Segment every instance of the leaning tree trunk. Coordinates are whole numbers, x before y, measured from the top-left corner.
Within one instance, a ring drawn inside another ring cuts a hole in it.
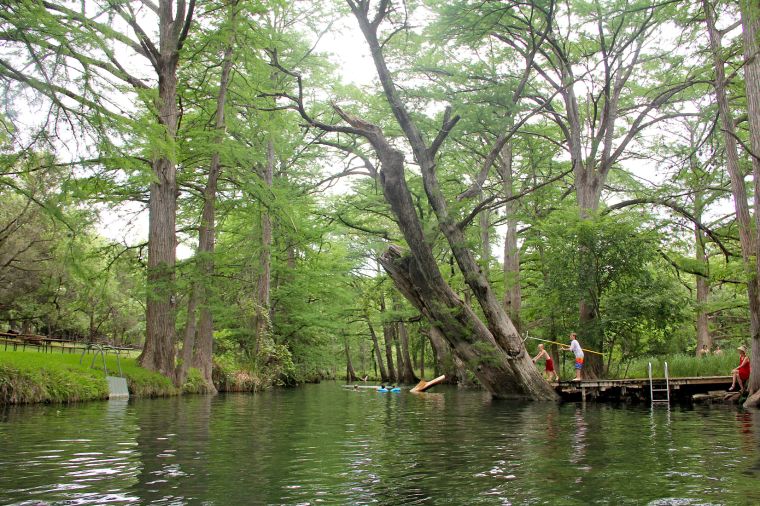
[[[497,397],[505,398],[530,396],[539,399],[556,399],[556,395],[540,375],[532,362],[529,358],[530,369],[523,368],[519,356],[510,356],[498,345],[488,330],[469,307],[465,305],[445,283],[428,286],[429,278],[416,264],[414,258],[401,255],[401,251],[396,247],[390,247],[381,258],[381,263],[403,295],[437,328],[449,343],[455,356],[468,365],[484,387]],[[531,381],[534,372],[536,377]]]
[[[398,99],[376,39],[371,39],[370,45],[380,79],[399,122],[406,133],[422,171],[424,187],[441,229],[468,284],[477,300],[489,325],[484,324],[470,307],[463,303],[443,278],[423,232],[404,177],[404,155],[389,145],[379,132],[373,130],[369,135],[382,166],[381,180],[386,201],[390,204],[412,255],[403,260],[399,251],[391,247],[382,257],[383,266],[393,279],[396,286],[431,323],[442,331],[456,355],[471,369],[483,386],[497,397],[530,397],[536,399],[556,399],[557,395],[537,370],[527,353],[520,337],[478,266],[461,229],[449,214],[445,200],[440,190],[435,172],[434,150],[425,148],[424,141]]]
[[[760,284],[760,237],[760,221],[756,218],[760,216],[760,40],[760,4],[755,0],[741,0],[741,16],[743,31],[745,62],[744,68],[750,138],[750,144],[754,184],[755,238],[755,278]],[[750,360],[751,364],[760,364],[760,315],[750,315],[758,323],[752,330],[751,355]],[[748,388],[751,393],[760,391],[760,367],[753,367],[751,371]],[[754,307],[750,303],[750,312],[760,309],[760,300]],[[760,296],[760,287],[758,287],[758,296]],[[757,402],[751,403],[747,403],[757,406]]]
[[[454,354],[470,367],[483,386],[495,397],[529,397],[535,399],[557,399],[557,395],[537,370],[527,353],[520,337],[480,269],[472,252],[468,247],[462,224],[457,224],[439,187],[436,172],[436,153],[459,119],[446,112],[443,126],[429,145],[407,111],[398,93],[378,39],[378,27],[389,12],[387,2],[381,2],[371,22],[369,18],[369,2],[365,0],[349,0],[349,5],[368,44],[387,101],[419,165],[427,200],[435,214],[439,228],[445,237],[465,280],[477,299],[488,324],[483,323],[473,309],[463,302],[444,280],[423,229],[405,179],[404,151],[390,144],[378,126],[347,114],[335,105],[335,110],[351,127],[336,127],[315,121],[300,107],[299,112],[319,128],[362,136],[370,142],[380,163],[379,179],[385,199],[390,206],[410,251],[409,256],[402,256],[399,247],[390,247],[379,260],[393,280],[396,287],[433,325],[439,328],[451,346]]]

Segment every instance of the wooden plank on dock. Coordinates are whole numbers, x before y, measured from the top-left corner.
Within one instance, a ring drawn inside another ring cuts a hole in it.
[[[626,379],[595,379],[576,381],[563,381],[556,385],[557,392],[565,399],[577,399],[579,395],[584,401],[587,397],[596,398],[602,397],[612,400],[623,400],[649,397],[649,378],[628,378]],[[691,395],[728,388],[732,380],[731,376],[705,376],[701,377],[677,377],[669,379],[671,391],[684,391],[683,395]],[[655,382],[664,381],[664,378],[654,378]]]

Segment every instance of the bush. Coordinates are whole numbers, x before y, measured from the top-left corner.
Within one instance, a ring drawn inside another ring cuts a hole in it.
[[[182,392],[192,394],[201,394],[207,392],[207,385],[199,369],[195,368],[189,368],[186,380],[182,387]]]

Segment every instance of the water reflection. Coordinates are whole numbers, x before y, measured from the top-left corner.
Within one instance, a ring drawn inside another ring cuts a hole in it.
[[[0,504],[72,503],[83,504],[123,503],[158,504],[590,504],[685,504],[689,503],[746,504],[760,501],[756,484],[760,474],[760,414],[722,407],[655,409],[587,404],[518,403],[493,401],[481,393],[446,389],[422,395],[355,392],[329,384],[251,395],[243,394],[84,404],[77,406],[37,406],[0,410],[0,467],[11,472],[0,473]]]

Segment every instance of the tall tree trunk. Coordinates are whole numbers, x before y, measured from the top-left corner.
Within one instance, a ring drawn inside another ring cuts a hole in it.
[[[424,340],[421,340],[420,343],[419,358],[419,362],[420,374],[423,379],[425,376],[425,348],[426,348]]]
[[[182,387],[186,381],[188,372],[192,362],[196,338],[197,327],[196,322],[196,312],[197,308],[199,287],[197,282],[192,282],[187,308],[187,318],[184,335],[182,352],[181,353],[181,360],[177,365],[175,375],[175,386]]]
[[[346,357],[346,381],[351,382],[358,381],[358,378],[356,374],[352,363],[350,349],[348,343],[348,339],[344,337],[344,346]]]
[[[153,180],[150,184],[149,211],[147,297],[146,306],[146,337],[143,350],[138,360],[141,365],[150,370],[157,371],[173,379],[175,372],[175,316],[176,206],[178,191],[176,180],[175,147],[179,116],[177,101],[177,71],[179,60],[179,52],[187,35],[193,16],[194,2],[190,2],[186,13],[184,1],[179,5],[175,14],[173,0],[158,0],[159,28],[159,46],[157,50],[148,40],[144,33],[139,35],[147,53],[151,54],[159,85],[156,107],[157,121],[163,128],[164,138],[155,144],[167,146],[155,154],[152,161]]]
[[[733,119],[726,92],[726,79],[721,49],[720,34],[715,26],[714,10],[708,0],[703,0],[707,28],[710,40],[710,44],[715,66],[715,90],[726,153],[727,164],[734,200],[744,267],[746,271],[750,318],[750,331],[753,341],[752,361],[759,350],[755,345],[760,329],[760,304],[758,284],[757,260],[752,261],[752,256],[756,254],[757,240],[750,216],[742,171],[740,166]],[[755,185],[760,184],[760,180],[755,175]],[[756,25],[756,21],[747,23],[745,31],[748,25]],[[757,382],[757,373],[753,378]],[[757,13],[756,8],[751,11]]]
[[[395,352],[396,360],[396,383],[403,383],[404,360],[401,349],[400,340],[400,335],[399,322],[394,322],[391,326],[393,340]]]
[[[389,322],[384,298],[384,294],[381,294],[380,301],[380,310],[383,323],[383,333],[385,345],[385,352],[388,375],[389,375],[390,381],[398,381],[398,375],[393,362],[393,324]]]
[[[398,365],[399,369],[399,382],[401,383],[410,384],[417,383],[419,380],[414,373],[409,351],[409,339],[407,329],[402,319],[397,323],[398,335],[397,335],[400,346],[398,355],[399,355]],[[398,304],[395,309],[399,310],[402,308]]]
[[[369,315],[365,315],[373,345],[374,354],[375,358],[375,364],[377,368],[379,368],[381,380],[384,384],[391,381],[389,377],[383,362],[382,354],[376,333],[370,319]]]
[[[480,262],[482,271],[487,280],[489,278],[491,255],[490,232],[490,217],[489,212],[487,209],[479,214],[479,219],[481,254],[481,260]]]
[[[359,342],[359,348],[360,364],[362,375],[363,376],[365,375],[367,370],[366,361],[366,343],[362,338]]]
[[[257,287],[257,296],[255,322],[257,356],[260,342],[269,333],[270,325],[270,317],[269,313],[270,307],[271,264],[272,228],[271,217],[267,208],[262,208],[261,223],[261,231],[262,237],[259,261],[259,275]],[[263,179],[268,188],[272,188],[275,159],[274,141],[270,138],[267,143],[267,162],[264,168]]]
[[[760,52],[760,4],[755,0],[741,0],[741,16],[743,32],[745,63],[744,67],[750,138],[750,144],[754,184],[755,238],[755,278],[760,284],[760,237],[760,221],[756,218],[760,217]],[[760,364],[760,315],[751,315],[751,320],[756,322],[751,333],[751,364]],[[760,391],[760,366],[755,366],[751,370],[748,388],[751,393]],[[760,302],[750,303],[750,312],[760,310]],[[757,293],[760,297],[760,286]]]
[[[709,289],[709,281],[707,277],[698,274],[695,276],[696,280],[696,302],[697,306],[696,313],[697,346],[695,352],[697,356],[700,356],[700,351],[705,345],[709,351],[713,346],[712,338],[709,333],[708,324],[708,315],[705,307],[708,301]],[[705,254],[704,241],[704,233],[700,227],[696,225],[694,226],[695,240],[695,258],[701,265],[707,266],[707,258]],[[702,190],[696,190],[694,197],[694,216],[697,221],[701,222],[703,205],[702,198]]]
[[[200,313],[195,343],[186,341],[193,336],[186,332],[183,352],[183,362],[179,371],[178,386],[185,382],[189,361],[184,360],[190,350],[193,351],[192,365],[198,368],[205,382],[207,393],[217,393],[212,379],[213,363],[213,315],[211,308],[212,287],[215,270],[214,258],[215,246],[215,206],[218,181],[223,169],[221,163],[220,153],[217,149],[212,156],[207,183],[203,193],[204,203],[199,230],[199,240],[196,259],[199,277],[193,285],[193,297],[197,296],[197,304]],[[233,40],[231,35],[224,53],[215,113],[216,119],[215,125],[216,135],[214,141],[217,145],[221,144],[226,123],[225,108],[232,66]],[[195,317],[195,306],[192,313],[188,307],[188,326]],[[233,7],[230,15],[234,23],[236,12]]]
[[[521,300],[519,253],[517,242],[517,220],[515,213],[517,205],[515,201],[508,201],[505,205],[505,213],[507,220],[507,228],[504,240],[504,259],[503,270],[505,285],[504,305],[508,315],[519,332],[521,327]],[[504,199],[510,199],[514,194],[512,144],[510,140],[503,148],[501,160],[496,163],[501,177]]]
[[[146,305],[146,341],[138,362],[147,369],[160,372],[173,379],[175,363],[175,311],[176,209],[177,191],[175,157],[173,153],[163,153],[154,158],[152,163],[154,179],[150,184],[149,209],[148,260],[148,293]],[[164,128],[165,142],[173,150],[175,141],[179,114],[176,101],[177,69],[178,53],[170,42],[165,40],[165,23],[172,22],[161,17],[161,63],[159,69],[159,84],[158,113],[159,121]]]
[[[436,326],[431,326],[428,333],[429,340],[433,351],[435,363],[435,376],[446,375],[445,383],[456,383],[458,377],[452,353],[449,345],[441,331]]]

